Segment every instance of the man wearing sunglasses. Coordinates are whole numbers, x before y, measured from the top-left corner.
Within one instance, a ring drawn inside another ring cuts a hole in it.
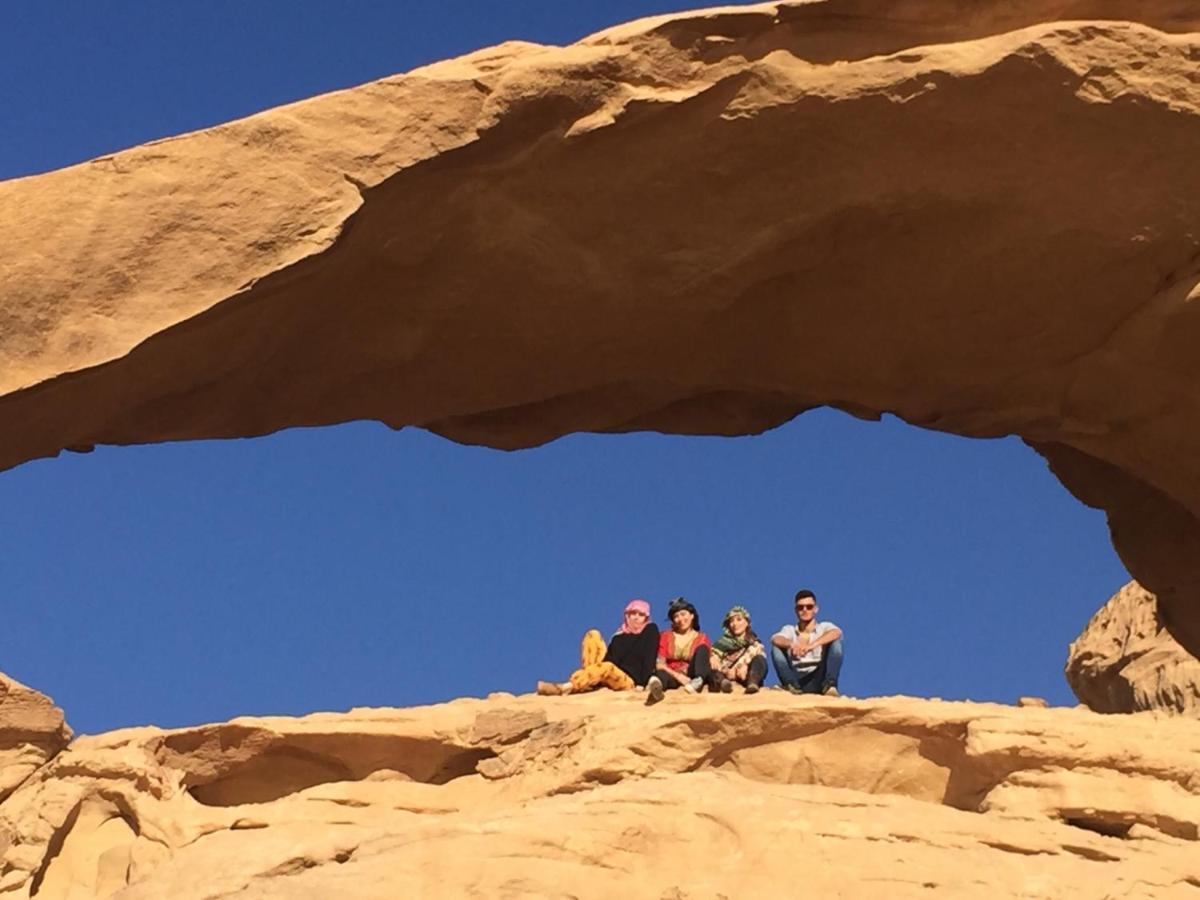
[[[782,687],[794,693],[818,693],[838,697],[838,681],[843,660],[842,631],[834,623],[818,621],[816,617],[819,610],[814,593],[809,590],[799,590],[795,596],[795,609],[798,622],[794,625],[786,625],[771,638],[771,652],[773,665]]]

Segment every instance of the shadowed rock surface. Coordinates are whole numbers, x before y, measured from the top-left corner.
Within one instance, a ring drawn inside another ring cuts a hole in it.
[[[414,709],[366,709],[296,718],[253,718],[171,731],[137,728],[77,739],[0,805],[0,897],[49,899],[106,897],[135,900],[219,898],[570,897],[729,897],[768,893],[795,875],[796,847],[823,864],[806,868],[806,891],[828,896],[951,897],[1189,897],[1200,885],[1199,721],[1148,713],[1116,719],[1081,710],[924,701],[910,698],[838,699],[765,691],[757,695],[676,695],[649,709],[638,694],[602,693],[561,698],[505,695]]]
[[[1114,543],[1132,574],[1158,597],[1161,618],[1185,647],[1200,652],[1200,165],[1200,16],[1193,2],[1090,0],[944,2],[830,0],[718,9],[629,23],[563,48],[514,43],[0,187],[0,468],[92,445],[262,435],[282,428],[365,419],[425,428],[459,441],[520,449],[575,431],[759,432],[823,404],[870,418],[889,411],[914,424],[968,436],[1022,435],[1080,500],[1107,510]]]
[[[1070,646],[1065,672],[1068,681],[1076,696],[1094,710],[1108,713],[1160,709],[1200,717],[1200,661],[1183,649],[1157,622],[1155,597],[1135,582],[1125,586],[1095,614],[1079,637]]]

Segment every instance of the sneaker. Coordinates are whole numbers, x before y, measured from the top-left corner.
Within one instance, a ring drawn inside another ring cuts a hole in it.
[[[825,696],[835,697],[839,697],[840,693],[836,684],[828,683],[823,687],[822,692]]]
[[[562,693],[560,685],[551,682],[537,681],[536,694],[544,696],[556,696]]]
[[[798,686],[789,684],[784,687],[789,693],[797,695],[802,695],[805,693],[802,688]]]
[[[699,693],[702,689],[704,684],[703,679],[699,677],[693,678],[683,686],[686,691],[690,693]]]
[[[727,678],[720,678],[720,688],[721,692],[727,694],[732,693],[733,689],[733,684],[731,680]]]
[[[646,688],[647,697],[645,703],[648,706],[653,705],[664,699],[664,688],[660,679],[656,676],[652,676],[648,681]]]
[[[754,682],[749,682],[745,688],[745,694],[753,694],[757,693],[760,689],[760,685]]]

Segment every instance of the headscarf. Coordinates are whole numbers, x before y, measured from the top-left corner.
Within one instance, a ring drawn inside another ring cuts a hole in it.
[[[627,617],[623,621],[621,628],[616,632],[619,634],[631,634],[636,635],[641,633],[649,621],[651,611],[649,605],[645,600],[639,599],[634,599],[629,602],[625,608],[625,614],[632,612],[639,612],[643,613],[645,617],[640,624],[635,627],[631,625]]]
[[[713,644],[713,649],[723,656],[729,653],[744,649],[759,640],[750,625],[751,619],[749,612],[744,606],[734,605],[727,613],[723,621],[723,635]],[[739,615],[747,620],[747,628],[741,637],[734,635],[729,627],[729,620],[735,615]]]

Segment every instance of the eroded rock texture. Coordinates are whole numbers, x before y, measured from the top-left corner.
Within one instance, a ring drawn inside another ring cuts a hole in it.
[[[55,706],[51,699],[0,673],[0,802],[36,770],[64,748],[71,737],[71,732],[66,724],[62,710]]]
[[[805,892],[826,896],[965,897],[1187,897],[1200,886],[1200,774],[1200,722],[1149,713],[1114,721],[1087,711],[884,698],[868,701],[795,696],[770,690],[756,696],[675,696],[648,710],[639,695],[597,694],[554,699],[506,696],[424,708],[258,719],[172,731],[144,728],[79,739],[0,805],[0,896],[44,900],[114,896],[123,900],[215,898],[574,897],[728,897],[774,893],[795,876],[797,850],[822,863],[805,868]]]
[[[1200,12],[1183,0],[818,1],[715,10],[630,23],[563,48],[514,43],[49,174],[0,184],[0,467],[94,445],[264,434],[284,427],[366,419],[423,427],[456,440],[518,449],[577,430],[755,433],[822,404],[870,417],[889,411],[914,424],[970,436],[1022,435],[1082,501],[1107,509],[1115,544],[1132,573],[1158,596],[1162,618],[1186,647],[1200,651],[1200,428],[1196,427],[1200,344]]]
[[[1070,646],[1065,674],[1077,697],[1098,712],[1131,712],[1150,709],[1162,709],[1200,717],[1200,661],[1181,647],[1159,624],[1156,613],[1156,598],[1135,582],[1125,586],[1095,614],[1079,637]]]

